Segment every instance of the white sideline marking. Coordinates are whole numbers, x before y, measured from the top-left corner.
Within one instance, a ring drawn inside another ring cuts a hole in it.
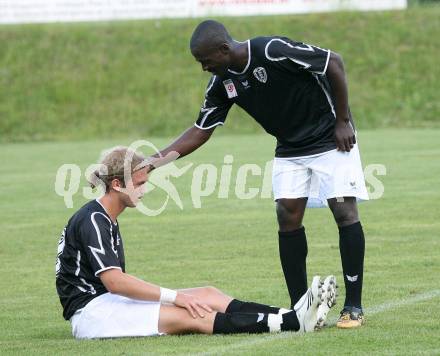
[[[195,353],[190,354],[194,356],[199,356],[218,355],[228,353],[239,348],[258,345],[275,340],[294,337],[305,334],[297,334],[290,332],[284,332],[286,333],[270,334],[256,339],[239,342],[223,347],[214,348],[207,352]],[[374,315],[386,311],[415,303],[432,299],[440,296],[440,289],[433,290],[433,291],[417,294],[406,299],[402,299],[394,302],[386,302],[379,305],[364,309],[366,316]],[[336,323],[337,317],[332,317],[326,326],[334,326]]]

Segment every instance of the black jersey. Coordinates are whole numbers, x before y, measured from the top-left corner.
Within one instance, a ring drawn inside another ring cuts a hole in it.
[[[56,266],[56,287],[63,309],[63,315],[66,320],[70,319],[77,309],[81,309],[94,298],[108,292],[98,276],[103,271],[114,268],[118,268],[125,272],[125,261],[122,241],[117,224],[113,223],[109,216],[99,202],[95,200],[89,202],[73,215],[64,229],[59,242]]]
[[[248,62],[244,70],[240,73],[229,70],[223,77],[213,76],[208,85],[202,107],[195,125],[203,130],[223,124],[231,106],[235,103],[248,113],[270,134],[277,138],[276,157],[286,157],[310,155],[336,149],[334,137],[335,114],[330,86],[326,76],[326,72],[330,56],[330,51],[282,37],[258,37],[248,41]]]

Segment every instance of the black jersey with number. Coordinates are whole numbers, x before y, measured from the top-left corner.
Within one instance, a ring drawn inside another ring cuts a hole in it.
[[[64,229],[59,242],[56,266],[56,287],[63,309],[63,315],[66,320],[70,319],[77,309],[81,309],[94,298],[108,292],[99,277],[99,273],[109,269],[116,268],[125,272],[125,261],[122,241],[117,224],[113,223],[109,216],[99,202],[95,200],[89,202],[73,215]]]
[[[195,125],[199,128],[206,129],[223,124],[231,106],[235,103],[248,113],[269,133],[277,138],[276,157],[286,157],[310,155],[336,149],[334,137],[335,114],[330,86],[326,76],[326,72],[330,56],[330,51],[282,37],[258,37],[248,41],[248,62],[244,70],[240,73],[229,70],[223,77],[213,76],[208,85],[202,107]]]

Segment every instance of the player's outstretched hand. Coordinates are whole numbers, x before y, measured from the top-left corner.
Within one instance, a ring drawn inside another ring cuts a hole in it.
[[[179,292],[178,291],[174,304],[177,306],[187,309],[187,310],[193,318],[201,317],[205,317],[206,312],[212,313],[212,309],[205,303],[201,301],[195,296]]]
[[[350,152],[356,142],[355,135],[352,126],[349,122],[342,122],[337,120],[335,127],[335,135],[336,145],[338,150],[344,152]]]

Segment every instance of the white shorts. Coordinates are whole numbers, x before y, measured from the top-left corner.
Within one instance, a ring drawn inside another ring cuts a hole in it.
[[[159,335],[158,327],[160,306],[159,302],[140,301],[109,293],[106,293],[97,297],[91,301],[82,309],[74,314],[71,319],[72,331],[73,336],[78,339],[108,338],[123,337],[133,337]]]
[[[355,197],[359,200],[369,200],[362,168],[358,146],[356,143],[350,152],[343,152],[334,150],[310,156],[286,158],[274,158],[272,183],[275,201],[282,198],[289,199],[308,197],[307,207],[321,207],[328,206],[326,199],[344,197]]]

